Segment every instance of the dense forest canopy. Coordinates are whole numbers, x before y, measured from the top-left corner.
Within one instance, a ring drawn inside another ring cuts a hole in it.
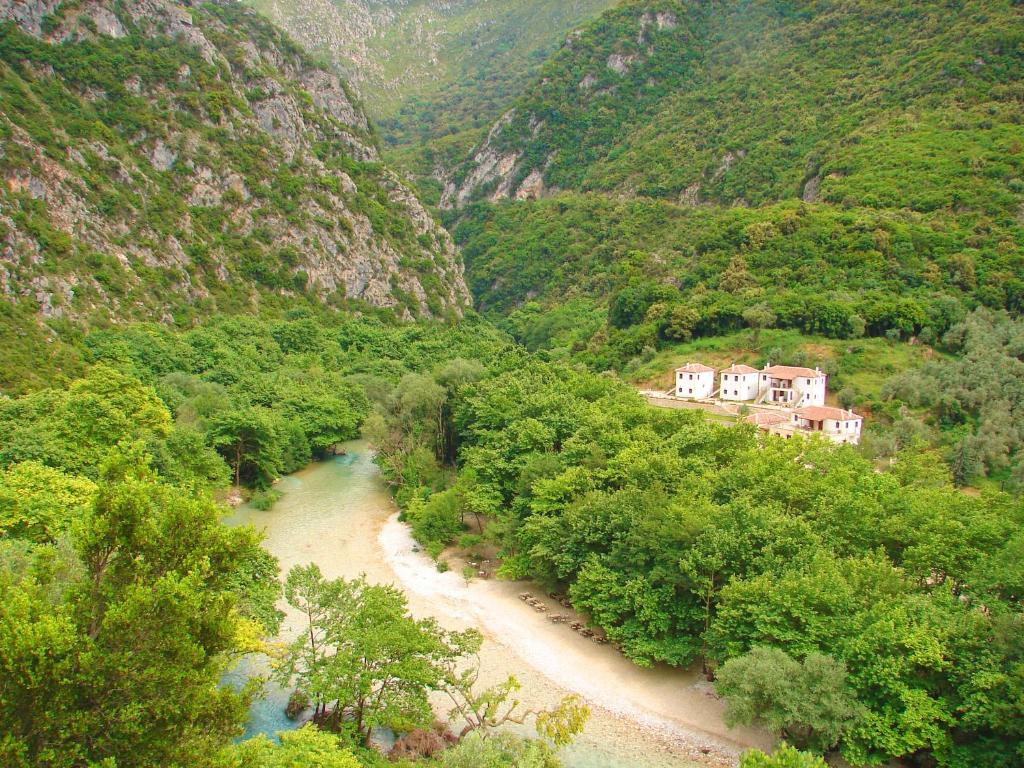
[[[448,440],[430,408],[418,418],[394,406],[374,428],[387,472],[417,536],[435,552],[465,533],[472,518],[488,519],[488,534],[501,548],[505,575],[530,578],[567,593],[637,664],[702,662],[724,673],[720,689],[735,708],[735,722],[764,722],[802,747],[820,750],[835,746],[855,765],[926,754],[947,766],[1011,766],[1022,758],[1019,710],[1024,698],[1021,634],[1021,501],[991,492],[976,498],[957,492],[941,456],[918,443],[907,446],[883,474],[852,449],[817,441],[761,439],[752,427],[716,426],[697,413],[653,409],[617,381],[509,351],[454,389],[439,386],[438,408],[444,406],[458,451],[459,476],[453,485],[437,463]],[[793,688],[801,675],[808,675],[805,689]]]

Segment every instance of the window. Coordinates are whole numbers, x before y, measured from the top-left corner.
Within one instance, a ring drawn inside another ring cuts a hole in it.
[[[691,394],[693,393],[693,389],[691,388],[689,388],[688,391],[689,394]]]
[[[693,380],[693,374],[689,374],[689,380]]]

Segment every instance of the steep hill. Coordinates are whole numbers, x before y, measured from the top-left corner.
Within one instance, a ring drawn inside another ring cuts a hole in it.
[[[789,198],[930,211],[945,207],[970,207],[994,215],[1019,214],[1021,133],[1019,105],[1023,67],[1024,8],[1008,0],[939,2],[736,0],[629,0],[570,37],[452,180],[444,201],[455,206],[477,198],[536,197],[558,188],[655,197],[687,204],[757,205]]]
[[[568,321],[575,348],[588,343],[598,317],[615,316],[594,342],[603,351],[622,343],[612,355],[596,354],[595,365],[618,364],[668,338],[723,333],[747,326],[744,311],[761,308],[758,321],[841,338],[867,334],[939,335],[979,303],[1020,313],[1024,306],[1024,138],[1020,109],[1024,68],[1024,7],[1010,2],[893,3],[864,0],[837,2],[630,0],[571,36],[466,164],[452,176],[444,198],[464,253],[477,305],[504,314],[535,300],[522,333],[541,340],[532,323],[550,324],[547,308],[564,315],[566,299],[583,300],[589,322]],[[644,313],[655,304],[689,318],[666,333],[665,323]],[[614,312],[632,301],[630,312]]]
[[[487,127],[528,82],[569,31],[614,4],[615,0],[314,0],[245,0],[289,31],[310,50],[321,55],[339,67],[359,91],[390,144],[403,145]]]
[[[9,302],[27,302],[46,317],[95,322],[144,318],[182,321],[215,311],[245,311],[284,297],[305,297],[317,303],[393,308],[400,317],[458,315],[467,298],[460,260],[447,233],[434,222],[411,192],[381,163],[371,127],[342,80],[317,66],[286,36],[252,12],[228,0],[183,5],[165,0],[4,1],[0,3],[0,293]]]

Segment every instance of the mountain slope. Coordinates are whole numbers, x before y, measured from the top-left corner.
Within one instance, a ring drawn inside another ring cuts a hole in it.
[[[1010,2],[898,3],[857,0],[838,2],[630,0],[572,36],[464,166],[451,175],[444,199],[478,308],[492,315],[529,347],[585,362],[597,370],[634,368],[660,350],[699,337],[724,336],[749,327],[755,348],[765,326],[846,340],[863,335],[933,342],[979,306],[1024,313],[1024,131],[1019,108],[1024,60],[1024,8]]]
[[[315,66],[287,37],[253,13],[227,0],[183,7],[168,0],[62,2],[58,0],[2,1],[0,12],[0,293],[9,301],[33,301],[44,316],[99,321],[146,317],[181,321],[214,311],[242,311],[282,296],[301,296],[335,305],[390,307],[403,317],[458,314],[467,297],[461,264],[450,239],[394,174],[381,164],[368,121],[339,77]]]
[[[556,188],[674,199],[683,204],[755,205],[791,198],[930,210],[952,205],[1016,215],[1020,166],[1019,100],[1023,67],[1024,9],[1009,0],[919,3],[846,0],[842,2],[630,0],[570,38],[466,164],[453,175],[444,203],[457,206],[475,198],[535,197]]]
[[[615,4],[613,0],[389,0],[245,0],[292,33],[304,46],[336,64],[359,90],[372,116],[380,123],[388,143],[401,145],[443,137],[464,130],[485,128],[529,80],[570,29]]]

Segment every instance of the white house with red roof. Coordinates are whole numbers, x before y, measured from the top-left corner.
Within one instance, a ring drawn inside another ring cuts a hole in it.
[[[865,418],[853,411],[826,406],[827,375],[819,369],[768,364],[762,371],[746,365],[736,364],[720,371],[702,364],[691,362],[675,371],[675,388],[667,392],[644,392],[651,402],[680,400],[699,401],[691,405],[664,405],[664,407],[691,407],[712,409],[719,413],[744,415],[743,420],[766,432],[788,438],[798,435],[817,434],[836,443],[859,444]]]
[[[720,400],[737,401],[748,401],[755,400],[759,393],[759,371],[753,367],[735,364],[722,370],[719,375],[719,396]]]
[[[757,402],[794,408],[825,405],[827,375],[818,369],[811,369],[802,367],[773,365],[768,364],[759,374]]]
[[[863,417],[855,412],[845,409],[823,406],[808,406],[788,413],[784,411],[756,412],[746,416],[745,421],[756,426],[763,431],[787,438],[800,434],[807,435],[817,434],[835,443],[842,444],[859,444],[863,425]]]
[[[863,423],[863,417],[850,410],[824,406],[808,406],[794,411],[792,416],[794,425],[797,429],[805,432],[818,433],[837,443],[859,444]]]
[[[712,398],[715,391],[715,369],[698,363],[690,363],[676,370],[676,381],[675,396],[682,399],[703,400]]]

